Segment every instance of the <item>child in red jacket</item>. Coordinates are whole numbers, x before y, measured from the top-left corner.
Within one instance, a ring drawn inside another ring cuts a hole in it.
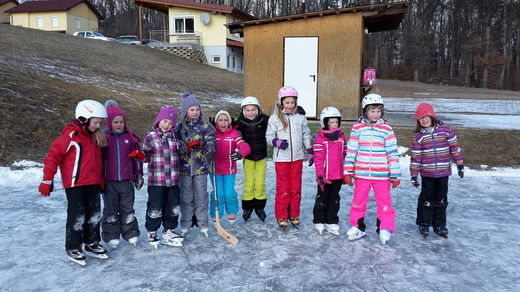
[[[250,146],[243,140],[238,131],[231,126],[231,119],[230,115],[227,111],[221,110],[216,115],[215,119],[216,137],[216,141],[217,145],[215,155],[215,165],[216,187],[218,198],[218,205],[219,217],[223,216],[224,206],[228,215],[228,219],[232,225],[235,221],[238,210],[238,202],[237,193],[234,188],[235,181],[237,170],[236,162],[246,156],[250,153]],[[216,218],[215,202],[213,199],[215,195],[212,191],[210,202],[210,213],[213,218]],[[209,174],[213,184],[213,174]]]

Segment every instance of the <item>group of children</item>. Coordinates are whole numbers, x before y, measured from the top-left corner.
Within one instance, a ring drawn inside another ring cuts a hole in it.
[[[354,187],[347,237],[351,241],[366,235],[365,217],[370,190],[374,192],[377,208],[377,232],[383,245],[395,231],[395,214],[389,190],[399,185],[401,176],[397,141],[391,126],[384,119],[385,108],[382,96],[371,93],[362,99],[363,114],[353,126],[348,141],[341,127],[341,113],[335,107],[326,107],[320,114],[320,130],[312,144],[306,117],[298,112],[298,92],[292,86],[284,86],[279,91],[274,113],[270,116],[263,114],[257,99],[251,96],[243,98],[241,114],[235,122],[226,110],[219,110],[212,121],[205,120],[199,100],[187,92],[182,95],[179,123],[177,109],[172,106],[163,107],[141,143],[130,130],[124,113],[112,99],[104,105],[92,100],[84,100],[77,105],[76,118],[53,143],[44,164],[44,177],[38,191],[47,197],[53,189],[53,178],[59,166],[68,202],[66,232],[66,249],[69,259],[84,265],[85,254],[106,259],[106,249],[99,243],[101,239],[115,249],[121,238],[135,245],[140,234],[134,208],[134,188],[138,190],[144,185],[142,163],[148,163],[148,196],[145,227],[148,242],[156,248],[159,242],[172,246],[181,246],[184,237],[194,225],[207,237],[209,214],[215,222],[225,212],[232,224],[239,210],[238,196],[234,188],[238,160],[243,160],[244,186],[242,198],[242,218],[247,221],[254,211],[260,220],[265,220],[267,196],[265,186],[268,145],[272,146],[276,176],[275,215],[279,227],[283,230],[291,223],[297,229],[299,224],[304,159],[315,166],[317,189],[313,211],[313,222],[320,235],[324,230],[339,236],[340,189],[344,183]],[[447,238],[446,217],[448,178],[451,174],[451,158],[457,164],[459,177],[464,175],[463,158],[454,130],[438,120],[431,104],[422,103],[416,110],[417,133],[413,139],[410,169],[413,186],[419,187],[418,176],[422,176],[422,190],[418,200],[416,222],[422,235],[427,236],[431,225],[435,233]],[[210,197],[207,191],[208,174],[214,187]],[[100,193],[103,194],[104,208],[101,215]],[[105,118],[107,127],[103,132],[99,128]],[[163,228],[161,241],[157,233],[162,224]],[[181,234],[175,231],[181,222]]]

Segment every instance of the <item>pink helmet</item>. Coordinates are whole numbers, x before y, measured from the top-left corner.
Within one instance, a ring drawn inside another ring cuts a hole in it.
[[[284,86],[279,90],[278,97],[278,102],[281,103],[281,100],[285,97],[293,97],[298,98],[298,93],[294,87],[290,86]]]
[[[418,120],[423,117],[428,116],[430,116],[434,118],[438,118],[436,116],[432,105],[428,103],[421,103],[417,108],[415,115],[415,119]]]

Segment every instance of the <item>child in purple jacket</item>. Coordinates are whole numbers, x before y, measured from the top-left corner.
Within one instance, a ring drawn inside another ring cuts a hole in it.
[[[157,234],[157,230],[163,225],[162,239],[161,243],[165,245],[174,246],[182,246],[183,237],[175,231],[179,224],[180,204],[179,169],[178,142],[174,134],[176,120],[178,113],[175,107],[171,106],[166,106],[161,109],[152,127],[144,139],[142,149],[145,154],[144,162],[148,162],[148,197],[145,226],[147,230],[147,237],[150,244],[157,248],[159,241]]]
[[[338,109],[331,107],[325,107],[320,115],[320,121],[322,129],[318,133],[313,146],[314,156],[314,161],[316,172],[316,180],[318,184],[318,188],[313,211],[314,218],[313,222],[320,235],[324,229],[333,235],[339,235],[339,228],[338,224],[339,220],[338,214],[340,207],[340,197],[339,192],[343,183],[344,178],[343,173],[343,163],[346,152],[346,139],[343,131],[340,127],[341,119],[341,114]]]
[[[119,243],[120,235],[125,240],[135,245],[140,234],[137,220],[135,216],[134,203],[135,199],[134,186],[138,191],[142,186],[142,165],[140,161],[144,158],[144,154],[139,150],[139,140],[129,129],[124,112],[119,108],[114,100],[110,100],[105,103],[107,114],[106,122],[107,127],[104,131],[109,146],[102,148],[103,166],[103,170],[105,185],[103,196],[104,207],[101,225],[102,229],[102,237],[105,242],[109,244],[112,248],[116,248]]]
[[[412,144],[412,153],[410,167],[412,185],[416,187],[420,186],[417,178],[420,173],[422,180],[422,188],[418,199],[416,225],[419,225],[419,231],[425,237],[429,235],[429,227],[433,226],[434,233],[447,238],[448,230],[446,227],[446,211],[448,203],[447,192],[448,194],[448,178],[452,174],[451,167],[451,158],[457,163],[458,174],[462,179],[464,175],[463,155],[459,146],[457,135],[451,127],[445,124],[437,118],[432,105],[425,103],[421,103],[417,108],[415,116],[417,123],[416,134],[413,139]]]

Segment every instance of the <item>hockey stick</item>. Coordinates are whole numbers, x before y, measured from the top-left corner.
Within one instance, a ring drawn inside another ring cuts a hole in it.
[[[222,237],[232,244],[235,245],[238,243],[238,239],[236,237],[232,235],[222,228],[220,221],[218,210],[218,198],[216,182],[217,182],[216,175],[216,167],[214,167],[213,176],[213,190],[214,194],[216,222],[215,223],[217,231]]]

